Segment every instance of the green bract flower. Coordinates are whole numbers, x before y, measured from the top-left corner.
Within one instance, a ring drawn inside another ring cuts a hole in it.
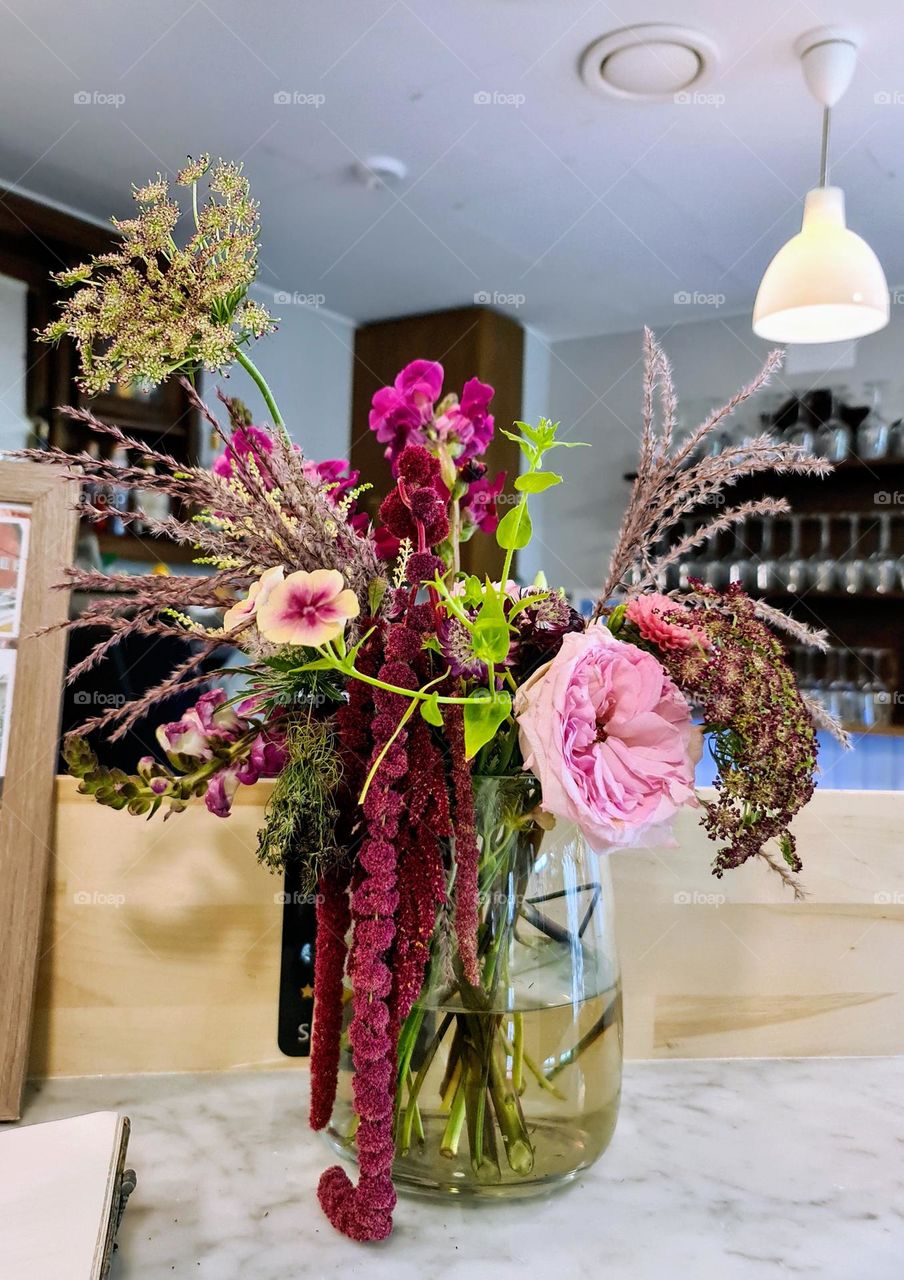
[[[112,220],[122,239],[115,249],[54,277],[58,284],[77,289],[63,304],[60,316],[40,334],[45,341],[56,342],[68,334],[78,346],[82,367],[80,384],[89,395],[97,395],[119,381],[156,384],[177,372],[190,373],[201,367],[217,372],[234,360],[238,348],[270,331],[275,323],[265,308],[245,296],[256,275],[258,206],[249,196],[249,184],[238,165],[220,162],[211,168],[208,155],[191,162],[177,175],[179,185],[191,187],[194,232],[181,248],[174,237],[181,214],[179,204],[171,198],[167,181],[160,175],[132,192],[140,211],[132,219]],[[198,209],[197,184],[207,174],[208,202]]]

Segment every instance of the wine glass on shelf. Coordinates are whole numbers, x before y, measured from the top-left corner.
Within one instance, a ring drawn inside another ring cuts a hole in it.
[[[811,409],[804,399],[798,398],[796,406],[796,419],[785,428],[785,438],[788,444],[799,445],[806,453],[813,453],[815,441],[816,424]]]
[[[756,587],[760,592],[767,593],[774,591],[779,584],[778,580],[776,559],[774,547],[775,522],[773,516],[764,516],[760,522],[760,548],[756,566]]]
[[[899,577],[899,562],[892,552],[892,518],[890,512],[884,512],[879,516],[878,523],[879,535],[876,549],[866,560],[866,578],[869,588],[879,594],[889,594],[897,589]]]
[[[886,659],[889,655],[889,650],[878,648],[864,651],[869,661],[869,681],[868,685],[873,726],[884,727],[892,723],[893,695],[889,684],[883,673]]]
[[[701,577],[710,586],[717,590],[723,590],[728,584],[728,563],[724,554],[725,532],[720,532],[708,539],[703,548],[703,553],[705,560]]]
[[[812,585],[814,590],[821,593],[830,592],[835,589],[837,578],[837,571],[836,562],[831,551],[831,517],[826,513],[819,515],[820,540],[811,568]]]
[[[776,571],[778,580],[782,588],[790,594],[797,594],[805,590],[809,583],[810,575],[810,563],[802,554],[802,516],[795,514],[790,517],[790,539],[788,548],[784,555],[776,561]]]
[[[890,425],[881,413],[883,383],[873,382],[864,384],[864,402],[867,412],[856,428],[856,454],[865,461],[874,461],[886,457],[889,451]]]
[[[690,590],[690,579],[702,579],[705,572],[705,564],[701,558],[701,547],[696,547],[691,549],[678,565],[678,585],[681,590]],[[694,533],[697,523],[693,517],[686,517],[681,521],[682,537],[689,537]]]
[[[748,540],[748,521],[744,518],[734,526],[734,536],[731,556],[728,566],[728,583],[733,584],[738,583],[744,590],[748,590],[755,582],[756,565],[751,552]]]
[[[849,529],[849,541],[838,563],[839,574],[842,587],[849,595],[862,593],[866,579],[866,564],[860,544],[861,515],[856,512],[849,512],[843,518],[847,521]]]
[[[844,461],[850,456],[853,439],[853,434],[850,427],[842,418],[839,412],[840,404],[844,396],[844,389],[821,390],[810,393],[810,401],[813,412],[820,422],[815,434],[814,453],[836,463]]]

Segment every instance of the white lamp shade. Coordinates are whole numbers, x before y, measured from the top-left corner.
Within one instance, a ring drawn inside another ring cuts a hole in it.
[[[801,231],[778,251],[764,274],[754,306],[753,329],[758,336],[782,343],[823,343],[858,338],[881,329],[889,322],[889,291],[881,264],[872,249],[860,236],[845,227],[844,192],[836,186],[812,189],[806,197]]]

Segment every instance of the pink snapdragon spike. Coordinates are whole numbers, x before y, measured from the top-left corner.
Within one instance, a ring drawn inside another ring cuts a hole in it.
[[[476,378],[471,378],[464,385],[460,401],[452,405],[434,422],[439,439],[448,442],[459,466],[486,451],[492,437],[494,426],[494,417],[488,411],[488,406],[494,395],[494,388]]]
[[[158,741],[168,756],[183,757],[194,759],[211,759],[214,753],[213,748],[217,743],[230,741],[239,734],[244,726],[233,708],[225,704],[226,696],[222,689],[215,689],[202,695],[194,707],[188,709],[179,720],[158,726],[156,733]]]
[[[359,604],[354,592],[346,588],[341,574],[336,570],[319,569],[312,572],[298,571],[291,574],[271,591],[265,603],[257,608],[257,626],[262,637],[274,644],[307,647],[315,647],[336,639],[343,632],[348,621],[359,614]]]
[[[395,378],[393,386],[381,388],[373,397],[368,423],[380,442],[386,445],[386,455],[391,463],[406,444],[423,443],[426,438],[424,428],[432,422],[434,405],[441,393],[444,373],[442,365],[437,362],[420,359],[408,364]]]
[[[471,483],[461,505],[461,511],[464,530],[471,526],[483,533],[493,534],[498,526],[499,520],[497,502],[503,490],[506,479],[506,472],[500,472],[492,482],[485,475]]]
[[[697,646],[703,649],[711,648],[711,642],[704,632],[693,625],[693,613],[683,604],[659,593],[652,592],[635,596],[627,605],[625,619],[637,628],[642,638],[663,652],[676,651]]]
[[[241,473],[243,461],[253,459],[263,477],[267,489],[273,486],[266,473],[266,468],[260,465],[261,460],[272,452],[273,444],[271,436],[265,429],[252,425],[235,428],[223,454],[214,460],[212,468],[215,474],[227,479]]]
[[[245,599],[236,603],[224,614],[223,629],[228,632],[254,617],[259,607],[265,604],[274,588],[284,581],[285,574],[283,566],[273,566],[264,571],[256,582],[252,584]]]

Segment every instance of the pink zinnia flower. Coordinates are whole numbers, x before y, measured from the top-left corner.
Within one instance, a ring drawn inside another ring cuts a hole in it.
[[[284,581],[284,568],[280,566],[272,566],[263,572],[257,582],[252,584],[246,597],[226,611],[223,621],[224,630],[228,632],[249,619],[254,617],[257,611],[267,600],[273,589]]]
[[[604,626],[592,626],[587,631],[567,633],[556,656],[519,688],[514,706],[525,764],[540,780],[545,811],[577,823],[595,850],[647,841],[662,843],[662,830],[682,805],[694,803],[694,763],[699,754],[699,733],[694,730],[686,700],[651,653],[616,639]]]
[[[636,596],[628,603],[625,615],[627,621],[635,626],[644,640],[663,651],[670,651],[687,649],[697,645],[703,648],[710,648],[710,642],[707,636],[693,625],[692,613],[682,604],[662,594],[653,592]]]
[[[336,570],[319,569],[311,572],[301,570],[292,573],[271,591],[265,603],[257,607],[257,623],[260,634],[274,644],[314,647],[335,639],[344,631],[347,621],[359,614],[358,600],[353,591],[345,587],[342,575]]]

